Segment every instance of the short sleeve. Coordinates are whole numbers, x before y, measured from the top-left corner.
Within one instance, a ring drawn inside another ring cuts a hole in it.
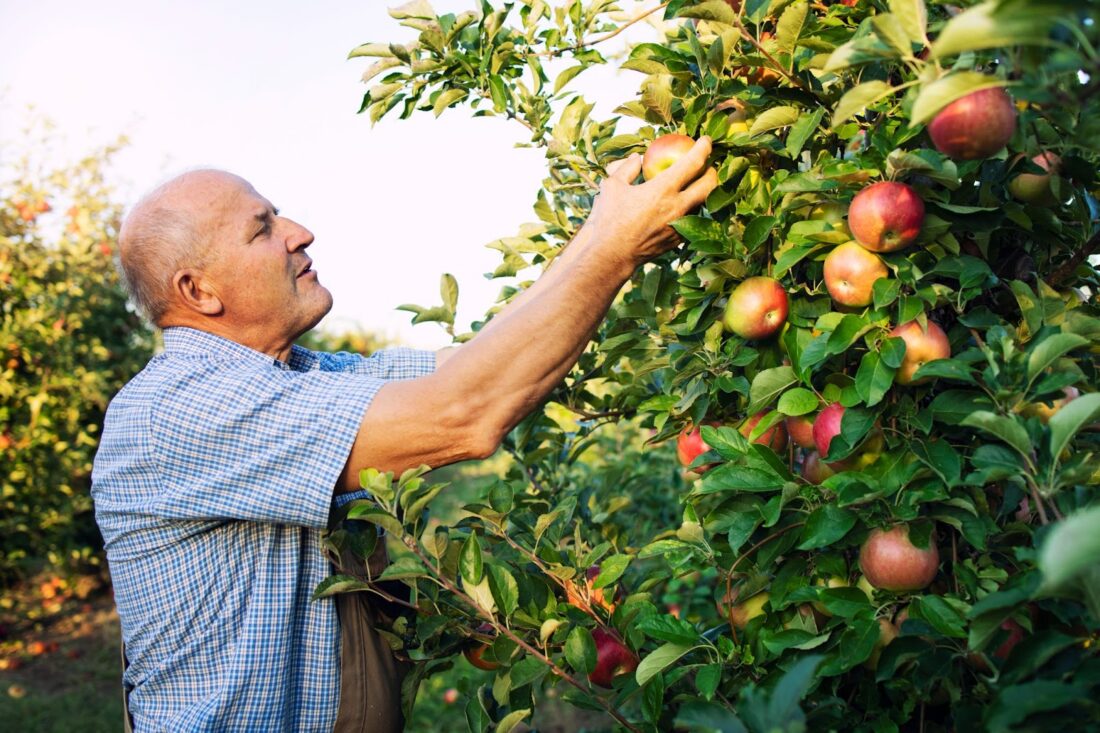
[[[163,398],[149,411],[155,456],[163,487],[150,511],[161,517],[190,520],[228,519],[291,524],[323,529],[328,521],[335,485],[346,463],[366,410],[386,380],[357,373],[314,371],[300,372],[260,366],[242,371],[215,369],[185,372],[175,384],[170,382]]]
[[[428,375],[436,370],[436,355],[434,351],[399,347],[381,350],[367,357],[352,353],[345,352],[331,353],[315,352],[318,368],[324,371],[350,372],[375,377],[389,381],[411,379]]]

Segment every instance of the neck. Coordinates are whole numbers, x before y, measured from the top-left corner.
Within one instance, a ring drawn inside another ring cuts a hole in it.
[[[187,327],[213,334],[232,341],[284,362],[288,362],[293,344],[299,334],[272,333],[270,329],[258,324],[250,327],[227,323],[223,319],[212,318],[196,319],[168,313],[160,319],[156,325],[161,328],[178,327]]]

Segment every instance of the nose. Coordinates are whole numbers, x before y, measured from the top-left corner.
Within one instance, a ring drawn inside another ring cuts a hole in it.
[[[294,221],[281,216],[287,228],[287,232],[285,240],[288,251],[293,252],[306,248],[312,244],[314,240],[314,236],[311,231]]]

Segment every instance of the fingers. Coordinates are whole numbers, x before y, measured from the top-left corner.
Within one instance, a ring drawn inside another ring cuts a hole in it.
[[[642,164],[642,155],[635,153],[628,157],[611,163],[607,167],[608,177],[621,181],[628,184],[633,182],[637,177],[641,170]]]
[[[700,177],[712,148],[711,139],[707,136],[703,136],[696,141],[695,145],[666,170],[662,177],[676,185],[678,189],[682,189]]]
[[[702,176],[695,180],[682,192],[688,206],[688,210],[692,210],[701,205],[718,184],[718,176],[717,171],[713,168],[709,168]]]

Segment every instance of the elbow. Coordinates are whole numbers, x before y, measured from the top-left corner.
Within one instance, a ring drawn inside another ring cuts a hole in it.
[[[490,458],[498,449],[507,431],[495,421],[486,417],[491,411],[484,406],[474,405],[465,400],[454,400],[449,406],[448,413],[442,422],[448,428],[446,432],[456,437],[455,444],[461,447],[459,451],[463,457],[459,460],[480,459]]]

